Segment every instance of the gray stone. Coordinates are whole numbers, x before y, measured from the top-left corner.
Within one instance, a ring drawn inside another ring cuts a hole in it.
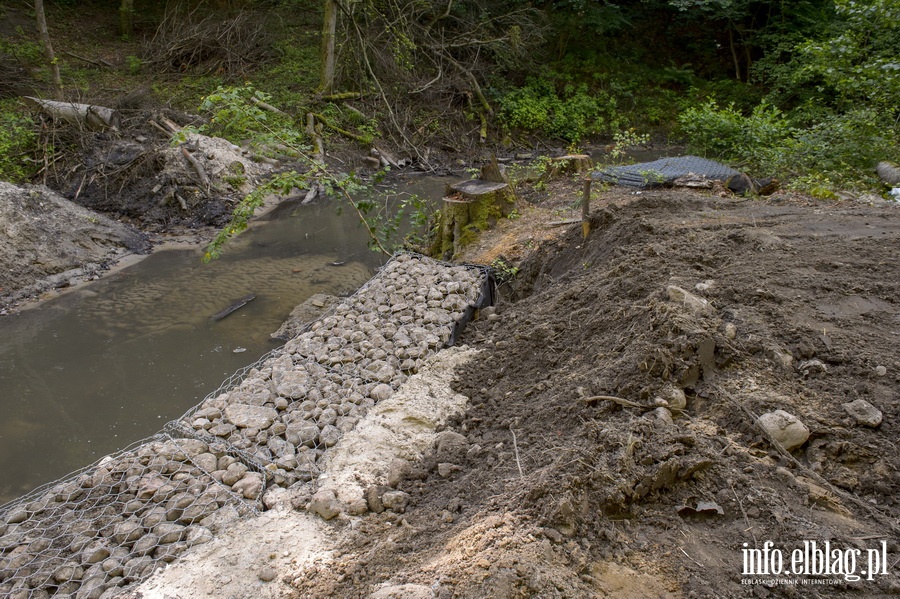
[[[348,515],[353,516],[361,516],[365,514],[368,510],[368,506],[366,501],[362,497],[357,499],[353,500],[347,505],[347,511]]]
[[[436,451],[439,455],[457,448],[465,448],[468,444],[467,438],[463,435],[454,431],[446,430],[439,433],[435,436],[435,445]]]
[[[387,384],[382,383],[377,385],[370,391],[369,396],[377,402],[385,400],[391,397],[393,393],[393,389]]]
[[[262,492],[263,486],[263,474],[252,472],[247,474],[239,481],[232,486],[233,491],[247,499],[257,499]]]
[[[672,412],[668,408],[660,406],[656,408],[650,413],[656,422],[662,426],[666,426],[674,424]]]
[[[395,488],[406,478],[410,471],[410,463],[406,460],[399,458],[394,458],[390,463],[386,482],[389,487]]]
[[[686,409],[687,400],[683,389],[676,387],[666,387],[662,393],[662,397],[667,403],[666,407],[672,410],[680,411]]]
[[[160,544],[166,544],[178,542],[182,539],[185,533],[185,527],[179,524],[170,522],[161,522],[153,527],[153,533],[158,535]]]
[[[882,412],[865,400],[859,399],[849,403],[842,404],[842,406],[847,413],[856,420],[857,423],[864,426],[875,428],[881,424],[883,417]]]
[[[312,447],[316,446],[316,440],[319,434],[319,428],[315,425],[306,421],[302,421],[297,423],[293,423],[287,426],[285,433],[288,442],[297,447],[303,446]]]
[[[326,447],[332,447],[340,440],[342,433],[340,429],[335,426],[328,424],[323,427],[319,435],[321,443]]]
[[[286,398],[295,399],[302,399],[306,397],[309,391],[309,377],[305,372],[299,371],[283,372],[279,375],[276,390],[279,395]]]
[[[257,575],[260,580],[264,582],[269,582],[273,581],[277,577],[277,573],[274,568],[269,566],[265,566],[261,568]]]
[[[267,428],[273,424],[279,413],[273,408],[243,404],[234,404],[225,408],[225,416],[231,423],[240,428],[248,428],[263,429]]]
[[[235,462],[229,465],[225,473],[222,477],[222,482],[230,487],[243,478],[248,471],[248,467],[242,463],[238,462]]]
[[[128,560],[123,567],[123,574],[125,578],[132,581],[137,580],[147,575],[154,568],[154,560],[148,556],[144,556],[142,557],[138,557]]]
[[[23,522],[28,519],[28,512],[22,509],[18,509],[16,510],[12,510],[6,518],[5,521],[8,524],[17,524]]]
[[[143,535],[144,529],[141,523],[135,519],[128,519],[116,525],[113,532],[113,537],[119,544],[123,544],[135,541]]]
[[[215,471],[217,468],[217,459],[215,455],[207,452],[208,453],[201,453],[193,458],[193,462],[200,468],[209,473]]]
[[[334,491],[329,489],[322,489],[313,495],[307,509],[311,512],[316,514],[326,520],[334,519],[341,511],[341,506],[337,499]]]
[[[95,564],[101,562],[110,556],[110,550],[104,541],[100,541],[99,540],[91,543],[81,551],[81,562],[88,564]]]
[[[207,543],[213,540],[214,537],[212,531],[203,526],[190,526],[188,530],[185,541],[188,547]]]
[[[454,473],[462,470],[462,468],[455,464],[444,462],[438,463],[438,474],[443,478],[448,478]]]
[[[381,498],[382,503],[385,508],[397,512],[403,512],[408,505],[410,497],[406,492],[392,490],[384,493]]]
[[[160,544],[160,540],[158,536],[152,533],[150,533],[143,536],[135,542],[132,548],[132,553],[139,556],[147,555],[153,552],[156,547]]]
[[[177,519],[178,522],[186,525],[198,522],[209,516],[218,509],[218,503],[213,495],[206,493],[197,498],[196,501],[184,509]]]
[[[787,450],[790,450],[800,446],[808,440],[810,432],[808,428],[795,416],[783,410],[777,410],[761,415],[758,420],[759,424],[767,431],[770,436]]]
[[[712,311],[711,307],[708,301],[689,292],[680,287],[673,285],[669,285],[666,289],[667,294],[670,301],[681,303],[690,310],[697,314],[707,313]]]

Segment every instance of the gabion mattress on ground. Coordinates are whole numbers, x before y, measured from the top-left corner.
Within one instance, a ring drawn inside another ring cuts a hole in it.
[[[258,510],[267,485],[288,486],[314,481],[325,468],[325,453],[378,402],[388,398],[426,358],[454,342],[459,330],[479,308],[493,303],[493,280],[489,268],[444,264],[416,254],[398,254],[354,295],[337,304],[330,313],[308,325],[300,335],[239,374],[158,435],[0,508],[0,596],[24,599],[59,597],[94,599],[112,597],[194,545],[208,541],[234,521]]]

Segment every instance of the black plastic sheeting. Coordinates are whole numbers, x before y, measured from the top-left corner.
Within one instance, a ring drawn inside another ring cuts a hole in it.
[[[669,184],[681,177],[691,174],[714,180],[726,181],[742,173],[718,162],[695,156],[661,158],[655,161],[622,166],[612,166],[593,172],[590,178],[597,180],[625,186],[644,188]]]

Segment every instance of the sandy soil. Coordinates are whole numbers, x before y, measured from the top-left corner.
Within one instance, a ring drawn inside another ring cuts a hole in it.
[[[150,248],[146,236],[121,223],[68,201],[45,186],[17,186],[0,181],[0,314],[15,304],[49,290],[57,290],[95,279],[117,262],[129,256],[146,253]]]

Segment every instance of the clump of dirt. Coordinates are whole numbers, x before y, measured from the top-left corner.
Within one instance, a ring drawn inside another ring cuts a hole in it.
[[[156,129],[161,121],[173,129],[197,120],[188,115],[178,115],[141,108],[128,111],[121,130],[96,132],[78,131],[68,128],[57,131],[66,149],[62,163],[53,167],[48,184],[69,199],[85,207],[126,219],[145,231],[157,233],[179,233],[204,227],[220,227],[228,222],[233,207],[273,168],[272,164],[253,160],[249,151],[223,139],[192,133],[182,133],[176,139]],[[126,104],[132,100],[124,98]]]
[[[69,286],[73,281],[93,278],[128,253],[145,253],[150,250],[146,237],[127,226],[74,204],[43,186],[17,186],[0,181],[0,308],[4,308],[13,302],[49,289]]]
[[[580,225],[569,227],[524,260],[504,300],[468,328],[461,341],[481,349],[479,356],[458,370],[454,390],[468,396],[471,408],[448,426],[466,438],[449,448],[438,447],[390,483],[411,496],[405,509],[370,514],[345,531],[338,558],[323,568],[301,572],[292,582],[298,596],[573,597],[662,597],[839,596],[853,591],[871,596],[898,592],[900,459],[894,450],[899,418],[900,364],[896,354],[900,307],[900,268],[895,260],[900,234],[896,208],[823,203],[781,194],[762,201],[677,190],[605,193],[592,216],[592,233],[583,240]],[[782,552],[789,568],[792,552],[810,542],[861,553],[854,574],[758,576],[744,575],[746,549],[762,549],[768,540]],[[802,422],[810,436],[789,452],[756,422],[760,415],[777,410],[787,411]],[[886,574],[863,575],[869,550],[887,552]]]

